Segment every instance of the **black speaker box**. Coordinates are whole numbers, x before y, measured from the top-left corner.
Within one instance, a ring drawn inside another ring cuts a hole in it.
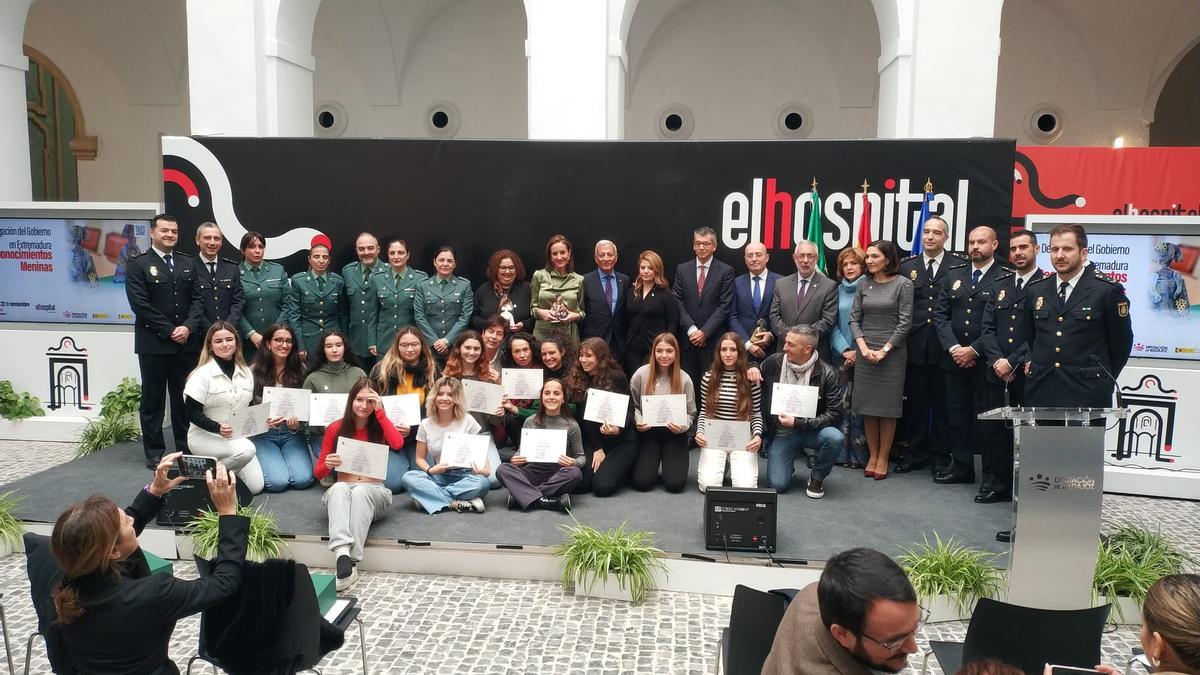
[[[706,490],[704,506],[705,549],[735,551],[776,552],[777,513],[777,492],[768,488],[737,488],[711,487]]]

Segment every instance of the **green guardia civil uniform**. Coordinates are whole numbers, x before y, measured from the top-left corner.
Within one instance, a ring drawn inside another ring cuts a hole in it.
[[[351,349],[356,356],[369,358],[369,347],[374,346],[375,327],[378,314],[378,309],[374,281],[374,277],[387,271],[388,265],[377,260],[370,268],[366,268],[358,261],[346,265],[342,271],[345,298],[348,311],[348,319],[347,330]]]
[[[256,332],[262,335],[268,325],[286,320],[284,310],[287,296],[290,289],[290,282],[285,270],[280,264],[264,260],[256,268],[243,261],[239,266],[240,274],[245,300],[245,304],[239,326],[243,339],[244,352],[249,360],[256,351],[249,339],[251,334]]]
[[[452,275],[446,279],[441,279],[436,275],[425,279],[418,283],[414,301],[414,312],[416,324],[430,344],[442,338],[451,344],[468,327],[473,309],[473,293],[468,279]]]
[[[341,276],[332,272],[319,276],[310,270],[291,276],[291,287],[285,307],[285,313],[288,322],[295,330],[301,351],[310,352],[317,348],[319,336],[323,330],[333,329],[346,330],[347,312],[343,290],[345,285]]]
[[[381,357],[391,345],[399,329],[404,326],[416,326],[414,305],[418,284],[429,277],[426,273],[406,266],[404,273],[398,275],[388,266],[384,272],[373,277],[374,290],[377,300],[377,319],[374,337],[372,344],[376,345],[378,353]]]

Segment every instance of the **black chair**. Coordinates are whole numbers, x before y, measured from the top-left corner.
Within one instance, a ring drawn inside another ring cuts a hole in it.
[[[995,658],[1018,667],[1030,675],[1042,675],[1045,663],[1090,668],[1100,662],[1102,637],[1111,605],[1077,610],[1053,610],[1023,607],[985,598],[974,607],[964,642],[931,641],[922,663],[922,673],[927,673],[930,654],[935,657],[944,672],[954,673],[967,663]]]
[[[723,628],[718,646],[717,673],[722,673],[722,664],[726,675],[759,675],[772,646],[776,631],[784,615],[790,598],[794,591],[778,591],[763,592],[739,584],[735,588],[728,627]]]

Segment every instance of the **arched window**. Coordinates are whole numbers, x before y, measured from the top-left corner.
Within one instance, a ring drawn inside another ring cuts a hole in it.
[[[78,185],[77,160],[94,160],[97,150],[97,138],[86,134],[82,111],[73,89],[61,70],[42,53],[26,45],[23,50],[29,61],[26,82],[33,199],[39,201],[78,201]]]

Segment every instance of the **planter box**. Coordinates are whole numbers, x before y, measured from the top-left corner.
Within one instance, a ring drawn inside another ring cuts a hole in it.
[[[1121,626],[1140,626],[1142,621],[1142,608],[1140,604],[1129,597],[1119,596],[1111,599],[1101,596],[1097,604],[1101,605],[1110,603],[1114,606],[1110,609],[1109,621]]]
[[[948,596],[941,595],[928,599],[920,600],[931,614],[926,623],[936,623],[956,621],[968,621],[973,611],[973,606],[966,608],[965,612],[960,612],[954,600]]]
[[[624,589],[620,588],[618,581],[615,577],[611,576],[604,580],[596,580],[590,586],[586,583],[577,579],[574,584],[574,594],[578,597],[591,597],[632,602],[632,596],[631,585],[627,583]]]
[[[91,419],[87,417],[50,415],[50,416],[33,417],[22,420],[12,420],[0,418],[0,439],[9,440],[32,441],[75,442],[79,432]]]

